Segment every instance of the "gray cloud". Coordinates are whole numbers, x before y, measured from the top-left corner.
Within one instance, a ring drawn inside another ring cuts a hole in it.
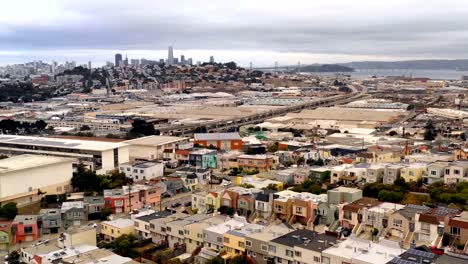
[[[153,1],[149,0],[119,1],[102,0],[98,1],[46,1],[42,10],[37,10],[21,19],[21,7],[31,4],[34,0],[12,5],[10,17],[0,18],[0,52],[25,51],[29,54],[44,50],[69,50],[73,52],[80,50],[162,50],[172,45],[181,50],[247,50],[283,53],[320,54],[328,56],[338,55],[345,59],[352,59],[356,56],[370,56],[386,58],[466,58],[468,42],[468,2],[453,0],[450,4],[435,0],[416,0],[412,1],[394,0],[372,1],[368,0],[354,1],[336,0],[327,2],[290,0],[286,2],[260,0],[252,1],[243,0],[237,1]]]

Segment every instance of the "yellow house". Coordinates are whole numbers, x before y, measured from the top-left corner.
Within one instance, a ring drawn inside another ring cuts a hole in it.
[[[261,225],[255,224],[246,224],[242,228],[230,230],[224,234],[224,238],[223,245],[226,251],[226,256],[233,257],[239,255],[244,254],[246,250],[246,242],[245,237],[248,235],[256,233],[259,233],[266,227]],[[251,247],[253,245],[247,245]]]
[[[458,149],[454,151],[454,160],[464,160],[468,159],[468,148],[463,148],[465,149]]]
[[[401,156],[399,152],[398,151],[388,150],[376,150],[374,151],[369,151],[358,153],[356,157],[356,162],[361,163],[387,163],[398,162],[401,160]]]
[[[112,241],[122,235],[127,234],[127,235],[131,234],[135,235],[134,221],[130,219],[124,219],[120,218],[115,220],[102,222],[101,225],[101,234],[103,234],[106,241]]]
[[[425,174],[427,169],[427,164],[423,163],[413,163],[406,167],[401,169],[401,177],[407,182],[413,181],[417,181],[422,178]]]
[[[208,193],[206,196],[206,209],[213,208],[215,212],[216,211],[220,208],[221,204],[221,198],[222,194],[217,192],[208,192]]]

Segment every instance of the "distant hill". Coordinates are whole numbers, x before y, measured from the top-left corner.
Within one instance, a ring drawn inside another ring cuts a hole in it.
[[[397,61],[389,62],[391,61],[364,61],[360,62],[340,63],[339,65],[350,67],[356,69],[409,69],[432,70],[468,70],[468,59],[461,59],[459,60],[419,60]]]
[[[300,67],[300,71],[303,72],[353,72],[354,70],[353,68],[346,66],[335,64],[325,64],[321,65],[308,65]]]

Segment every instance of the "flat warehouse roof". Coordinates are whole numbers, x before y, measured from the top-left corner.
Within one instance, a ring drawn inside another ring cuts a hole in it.
[[[0,174],[26,169],[55,164],[66,162],[70,162],[70,163],[74,161],[74,159],[70,158],[57,157],[53,156],[48,156],[25,154],[27,155],[23,155],[15,156],[8,158],[0,160]]]
[[[148,136],[140,138],[139,138],[126,141],[124,142],[130,145],[150,145],[154,146],[166,144],[187,140],[188,138],[169,136]]]
[[[0,135],[0,145],[5,144],[11,144],[33,146],[51,147],[67,149],[75,149],[97,151],[103,151],[117,148],[122,147],[127,145],[124,143],[89,140],[69,139],[59,138],[37,137],[29,136],[7,135]]]

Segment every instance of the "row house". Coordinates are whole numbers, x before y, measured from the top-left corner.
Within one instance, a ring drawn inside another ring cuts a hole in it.
[[[372,242],[368,240],[356,238],[351,236],[345,240],[330,247],[322,251],[322,258],[320,263],[329,264],[345,264],[349,263],[364,264],[368,264],[387,263],[404,252],[404,251],[396,241],[382,240],[377,243]]]
[[[180,164],[189,164],[189,162],[190,150],[184,149],[176,149],[174,153],[175,153],[175,158],[179,163]]]
[[[369,231],[373,226],[379,230],[379,235],[385,233],[385,230],[388,226],[388,220],[390,215],[399,210],[405,207],[404,205],[394,203],[384,202],[369,208],[364,208],[363,211],[362,224],[365,229],[363,230]]]
[[[189,175],[194,174],[197,176],[199,184],[204,185],[208,184],[211,178],[212,173],[212,169],[208,168],[186,167],[182,167],[184,168],[178,168],[173,175],[177,176],[181,178],[186,178],[185,176]]]
[[[459,148],[461,149],[456,149],[454,152],[454,160],[468,160],[468,148]]]
[[[361,163],[382,163],[382,162],[386,163],[397,162],[401,161],[402,151],[399,149],[396,150],[391,148],[383,148],[379,147],[375,148],[369,147],[367,151],[357,153],[356,156],[356,162]]]
[[[110,190],[104,190],[104,196],[105,206],[110,207],[114,213],[126,213],[130,212],[135,209],[140,209],[149,206],[153,207],[160,203],[161,194],[161,190],[159,187],[151,185],[132,185],[128,186],[123,186],[122,188]]]
[[[269,245],[270,241],[294,231],[295,230],[291,226],[284,223],[280,223],[282,224],[268,226],[260,232],[252,233],[245,236],[245,246],[247,255],[251,258],[258,264],[267,264],[269,259]]]
[[[468,253],[468,211],[465,211],[460,214],[452,218],[450,218],[448,223],[445,227],[445,232],[449,234],[453,239],[453,243],[454,245],[458,244],[465,245],[463,251],[465,254]]]
[[[251,195],[255,193],[259,193],[263,191],[253,188],[245,188],[237,186],[236,187],[232,187],[228,189],[226,189],[222,195],[221,200],[221,206],[225,206],[231,208],[232,208],[236,211],[238,210],[239,206],[239,197],[245,195]]]
[[[151,227],[151,220],[165,218],[171,215],[171,211],[161,211],[159,212],[155,212],[135,217],[133,219],[135,227],[137,238],[143,240],[152,238],[151,230],[150,225]]]
[[[166,231],[168,244],[170,248],[176,248],[186,244],[186,236],[190,230],[186,230],[185,227],[190,224],[191,224],[211,218],[211,215],[203,214],[196,214],[185,218],[169,222],[166,225]]]
[[[186,253],[192,254],[197,248],[202,248],[205,244],[205,240],[203,231],[206,228],[224,223],[228,216],[220,215],[216,215],[207,219],[189,224],[186,224],[184,233],[185,235]]]
[[[244,154],[240,151],[228,151],[226,152],[222,151],[224,152],[219,152],[217,157],[218,163],[218,169],[223,170],[227,170],[231,168],[238,167],[237,157]]]
[[[292,223],[299,222],[308,227],[312,227],[314,218],[318,215],[316,214],[319,202],[327,202],[327,195],[323,194],[321,195],[317,195],[305,192],[300,193],[287,190],[284,191],[278,192],[276,193],[279,197],[273,200],[273,213],[272,217],[287,221],[288,223]]]
[[[110,242],[114,241],[114,240],[123,235],[131,235],[129,234],[135,235],[135,230],[134,221],[130,219],[119,218],[114,220],[109,221],[105,221],[101,223],[101,227],[100,229],[105,241]]]
[[[14,219],[11,224],[11,231],[12,243],[13,245],[18,243],[20,244],[26,242],[30,242],[34,241],[38,239],[40,235],[40,230],[41,226],[39,220],[39,215],[17,215]]]
[[[83,201],[74,201],[70,202],[66,202],[62,203],[60,210],[61,216],[62,214],[62,219],[63,227],[66,229],[71,226],[79,226],[87,222],[88,218],[88,216],[85,205]]]
[[[229,257],[234,257],[240,255],[244,255],[246,252],[246,236],[256,234],[261,232],[265,227],[264,225],[254,224],[247,224],[242,227],[227,231],[224,235],[223,242],[223,246],[226,251],[226,255]],[[252,245],[249,243],[250,247]]]
[[[158,244],[167,244],[168,242],[168,237],[167,224],[173,221],[184,219],[190,216],[189,214],[181,213],[175,213],[163,218],[158,217],[154,219],[149,219],[150,225],[150,232],[152,240],[153,243]]]
[[[368,169],[369,165],[367,164],[357,164],[359,165],[352,166],[348,166],[348,167],[344,169],[342,174],[339,178],[339,181],[344,181],[342,182],[346,184],[351,183],[358,181],[372,182],[367,179]]]
[[[198,150],[191,151],[189,155],[189,164],[193,166],[204,168],[208,168],[215,169],[218,167],[217,162],[217,152],[216,150],[206,149],[196,149]]]
[[[197,192],[193,192],[191,196],[191,206],[192,210],[196,210],[199,213],[206,213],[207,211],[207,203],[206,201],[208,192],[203,191],[199,191]]]
[[[361,224],[364,222],[364,217],[365,211],[371,208],[379,205],[382,203],[376,199],[364,197],[360,199],[351,203],[342,205],[340,209],[339,215],[339,219],[342,226],[351,229],[353,233],[357,234],[361,233],[359,231],[363,229],[366,226]]]
[[[427,167],[427,163],[410,163],[405,166],[405,167],[401,169],[400,173],[401,173],[400,177],[401,177],[407,182],[412,182],[410,181],[416,182],[420,179],[421,179],[426,175]]]
[[[55,234],[59,233],[62,229],[63,227],[61,211],[58,209],[41,209],[39,213],[41,221],[42,221],[42,234]]]
[[[460,214],[461,210],[453,208],[441,207],[436,207],[427,212],[415,215],[415,224],[414,239],[417,243],[422,242],[426,244],[440,248],[445,227],[448,223],[450,219]]]
[[[234,217],[226,219],[226,221],[220,224],[207,227],[203,231],[203,235],[205,240],[205,244],[204,246],[208,249],[212,250],[219,253],[224,249],[224,234],[229,231],[239,229],[248,224],[247,218],[234,215]]]
[[[341,181],[346,174],[345,175],[345,170],[348,169],[354,168],[354,166],[349,164],[344,164],[342,165],[331,167],[330,172],[330,182],[333,184],[338,182]],[[357,175],[355,179],[353,177],[353,180],[357,179]]]
[[[457,161],[451,162],[449,166],[445,168],[445,172],[444,179],[445,184],[455,184],[461,182],[468,182],[468,160],[459,160]]]
[[[241,155],[237,157],[238,165],[241,169],[242,168],[249,170],[257,170],[261,172],[269,171],[277,166],[278,162],[274,156],[266,155],[249,155],[245,154],[247,155]]]
[[[266,219],[270,219],[271,216],[273,212],[273,200],[280,197],[276,194],[270,193],[258,193],[255,200],[255,209],[254,216],[251,217],[253,218]]]
[[[426,184],[431,184],[437,182],[444,181],[445,169],[449,166],[450,162],[446,161],[436,161],[438,162],[434,162],[427,165],[427,169],[426,173],[423,177],[423,183]]]
[[[412,242],[415,230],[416,214],[423,214],[429,212],[430,208],[426,206],[415,205],[413,204],[409,204],[403,208],[394,212],[389,216],[388,221],[387,234],[384,235],[394,237],[401,240],[403,245],[408,245]]]
[[[293,231],[273,239],[268,243],[268,250],[270,261],[269,263],[322,263],[322,252],[327,249],[339,243],[337,236],[334,236],[326,234],[319,234],[314,231],[303,229]]]
[[[385,165],[383,179],[382,183],[387,184],[393,184],[397,178],[398,179],[401,175],[401,169],[405,167],[405,165],[400,163],[391,163]]]

